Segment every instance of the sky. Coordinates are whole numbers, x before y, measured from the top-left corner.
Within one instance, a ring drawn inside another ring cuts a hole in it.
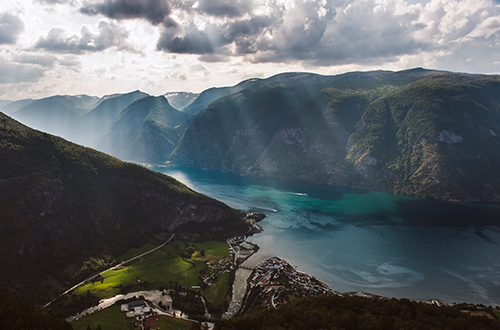
[[[213,86],[230,86],[249,78],[264,78],[283,72],[304,71],[322,74],[336,74],[353,71],[388,70],[402,70],[417,67],[461,72],[500,74],[500,0],[350,0],[81,0],[0,0],[0,99],[13,100],[66,94],[71,95],[85,94],[97,96],[141,90],[153,95],[176,91],[200,92]]]

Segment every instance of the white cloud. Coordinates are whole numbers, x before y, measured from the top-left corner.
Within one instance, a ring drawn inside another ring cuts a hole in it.
[[[105,50],[111,47],[116,47],[118,51],[125,50],[129,51],[133,48],[127,43],[128,31],[120,27],[113,23],[108,23],[102,20],[98,25],[97,29],[92,29],[87,26],[82,26],[80,35],[68,35],[64,29],[58,28],[52,28],[46,37],[41,37],[34,47],[56,53],[62,53],[81,54],[87,52],[96,52]]]
[[[184,0],[27,0],[3,0],[3,10],[23,24],[8,28],[7,38],[0,47],[5,60],[4,69],[23,68],[23,89],[11,88],[12,93],[61,93],[65,91],[79,93],[109,93],[143,88],[155,95],[171,90],[189,90],[198,92],[211,86],[230,85],[253,75],[266,76],[285,71],[309,71],[326,74],[333,74],[353,70],[389,69],[396,70],[419,66],[435,69],[475,72],[499,73],[500,64],[493,59],[500,58],[500,7],[488,0],[313,0],[262,0],[240,1]],[[0,45],[3,31],[0,27]],[[17,84],[10,78],[9,84]]]

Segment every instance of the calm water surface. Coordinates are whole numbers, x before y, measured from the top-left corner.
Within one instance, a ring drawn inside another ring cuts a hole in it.
[[[472,302],[500,306],[500,207],[442,203],[390,194],[308,184],[293,183],[276,180],[249,178],[220,173],[172,167],[154,169],[174,177],[195,190],[242,210],[256,210],[264,213],[268,216],[261,222],[264,232],[250,238],[261,247],[260,254],[280,256],[296,266],[300,270],[315,276],[337,291],[365,291],[381,295],[422,300],[435,298],[451,302]]]

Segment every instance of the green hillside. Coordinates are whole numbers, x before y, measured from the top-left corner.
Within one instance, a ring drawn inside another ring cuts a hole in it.
[[[106,132],[124,109],[138,99],[149,96],[148,94],[138,91],[128,93],[105,96],[101,99],[92,110],[80,118],[73,126],[73,131],[69,137],[74,141],[89,146],[94,146],[97,142]]]
[[[260,80],[249,87],[214,102],[195,118],[170,157],[176,164],[247,175],[279,178],[289,180],[361,188],[442,200],[472,202],[500,202],[500,181],[495,174],[500,168],[500,155],[497,151],[500,145],[500,85],[498,76],[471,75],[415,69],[398,72],[356,72],[335,76],[301,76],[297,74],[280,75],[269,79],[280,84],[272,85],[268,80]]]
[[[500,140],[497,135],[500,131],[500,77],[475,76],[454,74],[442,74],[427,78],[410,85],[399,91],[388,95],[372,103],[367,109],[358,125],[358,131],[350,137],[351,148],[346,158],[347,162],[352,165],[352,184],[358,186],[371,189],[380,187],[391,192],[439,199],[465,201],[500,201],[500,179],[495,174],[500,168]]]
[[[115,258],[132,248],[140,246],[147,242],[160,243],[169,237],[172,232],[186,230],[189,235],[208,238],[221,238],[228,234],[247,229],[239,212],[217,201],[196,193],[172,178],[130,163],[125,163],[102,153],[70,143],[64,140],[26,127],[0,113],[0,159],[5,160],[0,163],[0,224],[0,261],[3,265],[0,277],[0,287],[37,303],[45,303],[71,285],[71,277],[89,257],[101,257],[105,254]]]
[[[183,132],[177,130],[179,126],[187,122],[190,116],[171,107],[166,98],[162,96],[158,97],[151,96],[140,99],[136,101],[123,110],[106,134],[97,143],[96,148],[105,152],[113,155],[121,159],[152,163],[161,163],[165,162],[167,156],[173,151],[179,140],[180,136]]]

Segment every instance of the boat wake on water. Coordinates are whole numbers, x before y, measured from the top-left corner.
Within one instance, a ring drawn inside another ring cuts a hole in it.
[[[262,211],[270,211],[276,213],[278,213],[278,210],[272,208],[268,208],[259,206],[255,206],[251,208],[253,209],[251,210]]]
[[[297,192],[290,192],[287,194],[290,194],[300,196],[308,196],[308,195],[307,193]]]

